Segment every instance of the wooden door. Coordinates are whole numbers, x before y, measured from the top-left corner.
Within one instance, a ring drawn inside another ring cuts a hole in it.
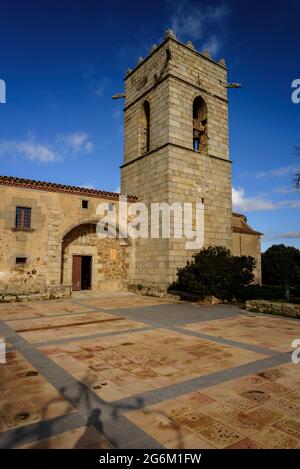
[[[82,256],[77,255],[73,255],[73,261],[72,280],[72,290],[75,291],[80,291],[81,289],[81,282],[82,262]]]
[[[81,289],[84,290],[90,290],[91,288],[92,261],[92,257],[90,256],[82,256],[81,280]]]

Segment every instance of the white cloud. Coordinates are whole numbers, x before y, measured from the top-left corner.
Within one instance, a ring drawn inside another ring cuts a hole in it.
[[[237,189],[233,188],[232,191],[232,195],[233,209],[236,211],[262,211],[275,210],[280,209],[286,207],[286,208],[299,209],[300,207],[300,200],[290,200],[275,202],[268,200],[263,197],[259,196],[253,197],[246,197],[245,191],[242,187]]]
[[[79,187],[82,187],[88,189],[95,189],[95,184],[94,184],[90,182],[87,182],[83,184]]]
[[[246,197],[244,189],[240,188],[237,189],[233,188],[232,191],[232,201],[234,210],[250,211],[265,210],[273,210],[274,207],[272,202],[267,201],[258,197],[248,198]]]
[[[93,148],[93,144],[89,138],[88,134],[84,132],[76,132],[74,133],[65,135],[61,135],[58,137],[58,141],[62,143],[73,152],[75,153],[80,152],[90,152]]]
[[[256,178],[257,179],[264,179],[276,177],[281,177],[286,175],[291,174],[297,169],[294,165],[288,165],[288,166],[277,168],[275,168],[265,171],[250,172],[246,172],[242,173],[242,175],[247,177],[251,176]]]
[[[222,46],[222,38],[226,29],[225,21],[229,14],[228,5],[222,4],[215,6],[205,6],[197,4],[197,5],[187,0],[182,1],[177,3],[169,2],[171,9],[175,3],[175,9],[171,14],[170,22],[172,28],[180,40],[181,39],[189,39],[197,41],[206,38],[204,49],[208,50],[213,55],[217,53]],[[216,29],[218,29],[219,36],[216,35]],[[214,32],[210,37],[210,31]]]
[[[6,102],[6,84],[4,80],[2,79],[0,79],[0,104],[5,104]]]
[[[288,186],[279,186],[281,187],[277,187],[274,191],[275,193],[284,194],[293,193],[297,192],[295,188]]]
[[[281,238],[290,239],[300,239],[300,231],[293,231],[289,232],[281,233]]]
[[[111,81],[109,77],[105,76],[100,77],[99,78],[98,73],[92,65],[91,65],[84,71],[83,75],[84,79],[86,82],[88,88],[99,97],[102,97],[106,88],[107,88]]]
[[[273,241],[281,239],[300,239],[300,231],[290,231],[288,232],[271,232],[267,233],[264,237],[264,241]]]
[[[300,207],[300,199],[298,200],[290,200],[277,203],[276,206],[278,208],[287,207],[295,209],[299,209]]]
[[[20,157],[28,161],[44,163],[51,163],[58,162],[63,160],[72,154],[85,153],[89,153],[94,147],[92,142],[87,134],[83,132],[77,132],[70,134],[57,136],[51,144],[42,143],[37,141],[35,137],[30,135],[27,139],[21,140],[0,140],[0,157]]]
[[[204,50],[209,52],[211,56],[215,56],[219,51],[221,49],[222,45],[219,39],[215,36],[211,36],[205,44],[204,43],[203,50]]]
[[[113,118],[117,120],[120,120],[122,116],[122,111],[119,109],[115,109],[112,114]]]
[[[104,93],[105,89],[106,89],[110,82],[110,79],[107,77],[103,77],[99,82],[95,82],[94,85],[95,89],[95,93],[98,97],[102,97]]]
[[[60,156],[51,148],[48,146],[37,142],[33,139],[30,139],[22,141],[0,141],[0,156],[6,156],[21,155],[25,159],[32,161],[38,161],[44,163],[51,163],[60,160]]]

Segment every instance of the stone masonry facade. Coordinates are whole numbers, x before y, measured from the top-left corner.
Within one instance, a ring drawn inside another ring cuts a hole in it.
[[[94,190],[89,190],[72,187],[14,178],[0,177],[0,228],[0,300],[15,298],[21,300],[27,296],[34,298],[43,298],[69,296],[72,288],[72,255],[92,256],[92,289],[105,291],[126,288],[129,269],[129,242],[124,239],[120,240],[111,238],[99,239],[96,233],[96,225],[99,218],[96,217],[96,210],[99,203],[110,203],[118,211],[118,194]],[[31,209],[31,226],[29,230],[16,228],[16,207],[26,207]],[[82,201],[88,201],[88,208],[82,208]],[[16,262],[18,258],[26,261],[20,265]],[[135,201],[135,197],[128,200]]]
[[[204,247],[214,245],[227,247],[236,255],[252,255],[257,261],[255,279],[258,284],[261,280],[260,247],[260,233],[252,229],[243,215],[232,214],[231,162],[229,158],[228,124],[227,70],[224,60],[216,62],[206,53],[199,54],[191,43],[185,44],[178,41],[173,32],[169,30],[161,44],[152,48],[148,57],[140,59],[135,69],[128,71],[125,78],[124,133],[124,162],[121,168],[121,193],[128,194],[128,202],[143,202],[151,212],[151,203],[183,204],[200,202],[204,204]],[[97,216],[96,211],[99,203],[107,201],[118,214],[119,194],[101,191],[1,176],[0,181],[0,300],[35,295],[45,297],[66,296],[71,293],[74,273],[74,256],[90,257],[90,289],[95,290],[111,290],[125,288],[130,284],[155,287],[164,290],[176,277],[176,272],[194,254],[194,250],[186,250],[185,239],[175,239],[172,229],[170,238],[120,239],[99,239],[96,233]],[[18,207],[30,209],[30,229],[16,228],[16,211]]]
[[[137,66],[133,71],[129,71],[125,80],[125,134],[124,163],[122,167],[122,192],[135,194],[143,202],[149,206],[154,202],[181,203],[202,201],[205,207],[204,224],[204,246],[217,245],[226,247],[233,251],[233,231],[231,165],[229,158],[228,125],[227,72],[224,60],[215,63],[207,54],[199,54],[190,42],[186,45],[179,42],[172,31],[168,31],[164,42],[153,49],[150,55]],[[195,251],[186,251],[184,239],[171,239],[136,240],[135,253],[134,283],[159,284],[163,288],[175,279],[178,267],[182,267]],[[193,144],[193,104],[199,97],[206,105],[206,144],[196,152]],[[142,130],[140,126],[142,109],[146,100],[149,105],[150,144],[146,153],[141,145]],[[255,256],[258,260],[257,281],[260,281],[260,251],[256,251]],[[244,242],[242,253],[247,254],[248,242]],[[260,235],[252,233],[246,236],[255,238],[255,244]]]

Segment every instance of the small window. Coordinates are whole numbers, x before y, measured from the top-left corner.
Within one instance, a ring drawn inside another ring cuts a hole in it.
[[[111,212],[115,211],[114,210],[114,204],[113,203],[109,203],[108,207],[108,211]]]
[[[194,99],[193,105],[193,147],[194,151],[207,154],[208,137],[207,132],[207,119],[208,115],[207,106],[205,102],[202,97],[199,96]]]
[[[82,207],[83,209],[87,209],[89,204],[88,200],[82,200]]]
[[[140,146],[141,154],[144,154],[150,151],[150,132],[151,134],[150,125],[150,105],[148,101],[144,101],[144,102],[142,106],[140,120]]]
[[[16,265],[20,267],[22,267],[26,265],[27,259],[26,257],[16,257]]]
[[[31,208],[21,207],[17,207],[16,210],[16,228],[19,229],[29,230],[31,227]]]

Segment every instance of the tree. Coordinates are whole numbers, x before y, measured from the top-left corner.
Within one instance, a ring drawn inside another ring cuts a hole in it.
[[[291,247],[281,244],[271,246],[266,252],[262,254],[262,276],[263,284],[268,285],[293,286],[300,285],[300,251],[294,247]]]
[[[220,299],[232,299],[241,288],[251,283],[254,277],[253,272],[255,265],[255,260],[251,257],[244,256],[240,257],[231,255],[230,251],[224,247],[208,247],[193,256],[192,261],[188,261],[186,266],[178,270],[177,275],[177,281],[172,284],[169,289],[174,290],[197,294],[203,298],[208,295],[212,295]]]

